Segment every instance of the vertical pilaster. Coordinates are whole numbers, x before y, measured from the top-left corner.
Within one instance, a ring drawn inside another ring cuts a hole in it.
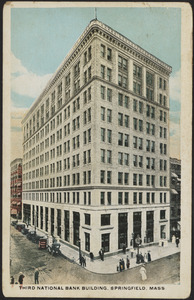
[[[133,60],[131,59],[129,59],[128,74],[128,86],[129,90],[133,91]]]
[[[64,239],[65,233],[65,232],[64,229],[65,231],[64,224],[64,209],[61,209],[61,238]]]
[[[156,74],[154,74],[154,101],[157,102],[158,102],[158,75]]]
[[[133,211],[131,210],[129,210],[128,217],[128,247],[134,246],[131,244],[132,243],[132,239],[133,227]]]
[[[146,228],[146,212],[144,209],[142,212],[142,222],[141,231],[141,235],[142,243],[144,243],[145,234]]]
[[[48,234],[51,235],[51,209],[52,208],[48,207]]]
[[[142,96],[145,97],[146,97],[146,69],[143,65],[142,70]]]

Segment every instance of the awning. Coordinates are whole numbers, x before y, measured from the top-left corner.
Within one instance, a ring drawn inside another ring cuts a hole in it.
[[[18,183],[17,186],[21,186],[21,183]]]
[[[14,202],[12,202],[10,203],[14,205],[18,203],[16,201],[12,201]]]
[[[178,178],[178,176],[174,173],[172,171],[171,176],[172,177]]]
[[[171,189],[171,193],[174,194],[178,194],[178,193],[175,189]]]
[[[11,209],[11,215],[17,215],[17,209]]]

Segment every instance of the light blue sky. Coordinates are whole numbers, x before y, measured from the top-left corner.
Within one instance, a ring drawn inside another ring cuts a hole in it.
[[[54,73],[76,41],[89,23],[94,17],[94,8],[11,8],[11,51],[13,55],[18,61],[20,65],[20,69],[16,70],[12,73],[13,78],[18,80],[12,87],[11,97],[12,105],[16,108],[29,108],[39,94],[21,90],[19,78],[22,72],[34,77],[31,85],[42,78],[45,83],[46,75]],[[170,113],[171,121],[175,124],[179,124],[180,110],[180,87],[178,83],[180,80],[181,56],[181,8],[112,8],[108,8],[97,8],[97,13],[98,19],[108,25],[134,42],[172,67],[172,85],[170,101]],[[173,136],[176,130],[173,127],[170,132]],[[26,70],[21,71],[21,66]]]

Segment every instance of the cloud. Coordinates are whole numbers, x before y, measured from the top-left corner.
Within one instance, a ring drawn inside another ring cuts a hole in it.
[[[175,101],[181,102],[181,72],[180,70],[178,71],[173,75],[175,76],[171,76],[169,81],[170,87],[170,99],[174,100]]]
[[[33,98],[35,98],[39,96],[43,90],[53,74],[48,74],[41,76],[31,72],[28,70],[23,66],[21,61],[15,57],[13,53],[11,55],[11,74],[12,72],[11,81],[11,85],[12,91],[20,95],[27,96]]]

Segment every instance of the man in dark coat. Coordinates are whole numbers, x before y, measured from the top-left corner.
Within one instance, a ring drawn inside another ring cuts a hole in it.
[[[100,257],[103,262],[104,260],[104,252],[102,248],[101,248],[99,252]]]
[[[179,245],[179,239],[180,238],[176,237],[176,247],[180,246]]]
[[[20,274],[18,280],[19,283],[22,288],[23,285],[23,280],[25,276],[24,275],[21,271],[19,274]]]
[[[35,284],[39,284],[39,271],[40,270],[36,269],[35,270],[34,276]]]
[[[149,250],[147,254],[148,262],[152,261],[151,260],[151,254]]]

